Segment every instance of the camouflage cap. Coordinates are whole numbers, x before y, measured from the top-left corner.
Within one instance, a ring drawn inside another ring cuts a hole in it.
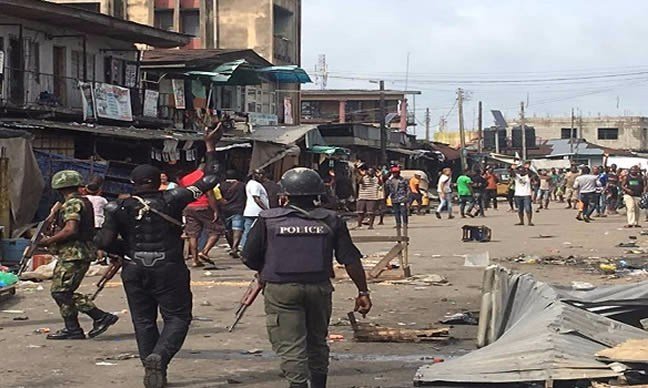
[[[56,190],[65,188],[74,187],[78,187],[83,185],[83,179],[80,173],[76,171],[72,170],[62,170],[54,174],[51,181],[51,187]]]

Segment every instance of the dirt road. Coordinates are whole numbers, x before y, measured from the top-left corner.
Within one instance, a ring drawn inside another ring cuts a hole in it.
[[[437,322],[445,313],[478,309],[482,269],[464,267],[462,255],[489,251],[491,260],[523,254],[527,257],[548,256],[620,257],[626,249],[614,247],[617,243],[627,241],[630,235],[637,236],[640,244],[648,238],[639,235],[639,230],[622,230],[624,217],[616,216],[600,219],[589,225],[577,222],[572,211],[553,209],[536,214],[536,227],[513,226],[516,216],[503,210],[487,212],[488,217],[481,219],[438,220],[432,215],[412,217],[410,231],[411,240],[410,259],[414,275],[439,274],[448,278],[449,286],[371,284],[374,309],[367,320],[384,326],[418,328],[441,327]],[[22,287],[16,297],[0,305],[0,310],[23,310],[17,314],[0,312],[0,345],[2,349],[2,377],[0,387],[141,387],[142,370],[138,358],[128,358],[136,354],[136,346],[123,290],[116,278],[98,299],[101,308],[119,313],[121,320],[105,334],[92,340],[65,342],[46,341],[45,335],[34,332],[40,328],[58,329],[61,324],[56,305],[48,294],[49,282]],[[241,265],[223,254],[222,248],[216,254],[219,264],[228,269],[211,271],[191,270],[195,318],[183,349],[171,366],[169,372],[171,387],[213,387],[233,385],[244,387],[285,387],[278,370],[277,360],[272,353],[265,332],[262,299],[253,306],[234,333],[226,332],[237,302],[252,274]],[[330,332],[344,336],[343,340],[332,343],[330,387],[409,387],[416,368],[436,357],[448,358],[463,354],[474,348],[473,339],[477,326],[455,326],[449,331],[455,340],[450,343],[389,344],[352,342],[352,332],[344,318],[352,306],[355,290],[347,280],[339,279],[335,281],[334,309]],[[638,276],[612,280],[602,277],[599,272],[583,266],[522,264],[505,262],[507,266],[531,272],[550,282],[568,284],[574,279],[594,283],[639,281]],[[462,243],[460,227],[465,224],[486,225],[493,229],[493,241],[489,243]],[[394,233],[392,219],[388,217],[388,224],[373,231],[360,230],[352,233],[389,235]],[[372,243],[359,246],[364,254],[388,251],[388,245]],[[96,277],[86,279],[81,291],[91,293]],[[84,317],[81,324],[89,329],[91,321]]]

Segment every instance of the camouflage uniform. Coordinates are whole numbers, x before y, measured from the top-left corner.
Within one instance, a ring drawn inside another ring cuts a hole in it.
[[[75,292],[80,285],[89,267],[91,261],[95,254],[96,250],[91,240],[78,239],[55,244],[51,249],[58,257],[58,261],[55,267],[52,282],[51,291],[52,295],[59,305],[62,318],[75,318],[79,312],[87,313],[96,307],[89,297]],[[88,213],[83,211],[87,205],[80,196],[74,195],[66,200],[59,212],[57,221],[58,227],[63,227],[66,222],[73,220],[79,222],[79,235],[91,235],[92,231],[80,230],[87,227],[88,222],[82,218],[87,217]],[[90,223],[94,218],[90,217]]]

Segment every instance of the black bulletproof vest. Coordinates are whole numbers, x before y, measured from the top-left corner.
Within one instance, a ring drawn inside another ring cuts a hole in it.
[[[81,218],[78,225],[78,232],[76,240],[81,241],[92,241],[95,235],[94,218],[94,212],[92,204],[87,198],[79,195],[75,195],[74,198],[81,200],[83,204],[81,212]],[[63,212],[59,210],[57,217],[57,222],[56,224],[59,230],[63,228],[65,223],[63,220]]]
[[[322,220],[306,218],[298,213],[287,209],[272,209],[261,214],[265,221],[266,227],[266,244],[265,263],[261,275],[264,281],[281,283],[292,282],[314,283],[329,280],[333,256],[331,228],[326,226]]]
[[[133,198],[124,199],[122,206],[125,212],[121,221],[126,225],[127,232],[125,237],[127,241],[128,255],[135,262],[139,261],[148,266],[152,266],[158,262],[171,260],[182,261],[182,242],[181,237],[182,229],[178,226],[173,224],[151,211],[143,212],[144,206],[139,201]],[[165,202],[161,192],[143,194],[139,196],[146,202],[148,206],[168,215],[175,217],[171,212],[170,206]]]

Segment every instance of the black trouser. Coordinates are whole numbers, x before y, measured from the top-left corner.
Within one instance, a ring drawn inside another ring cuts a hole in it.
[[[472,203],[468,209],[468,213],[471,213],[475,206],[479,207],[478,208],[478,212],[477,213],[482,216],[484,216],[485,202],[485,196],[488,195],[483,192],[475,192],[474,194],[474,198]]]
[[[515,191],[513,190],[508,190],[507,195],[507,200],[509,204],[511,210],[515,210],[514,201],[514,195]]]
[[[126,293],[135,331],[140,357],[143,361],[151,353],[159,354],[162,358],[163,366],[167,365],[175,354],[179,351],[186,337],[192,316],[192,295],[190,289],[190,278],[189,271],[181,258],[170,262],[159,264],[153,267],[145,267],[130,261],[125,261],[122,269],[122,279]],[[164,323],[161,333],[157,325],[158,307],[162,316]]]
[[[591,215],[596,209],[598,205],[598,193],[594,192],[588,193],[581,193],[581,200],[583,203],[583,208],[582,212],[583,216],[590,217]]]
[[[486,193],[485,204],[487,209],[488,207],[489,209],[491,200],[492,200],[492,205],[494,209],[497,209],[497,189],[488,189],[487,188]]]

